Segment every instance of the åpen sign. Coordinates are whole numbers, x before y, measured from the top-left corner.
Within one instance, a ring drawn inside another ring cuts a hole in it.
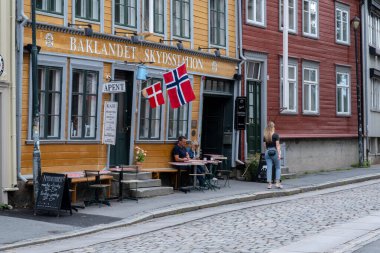
[[[116,93],[125,92],[126,89],[125,84],[126,86],[125,81],[115,81],[111,82],[105,83],[103,85],[103,93]]]

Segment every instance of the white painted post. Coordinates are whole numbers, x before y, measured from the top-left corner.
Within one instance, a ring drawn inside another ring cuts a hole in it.
[[[153,27],[154,25],[154,7],[153,0],[149,0],[149,33],[153,33],[154,31]]]
[[[282,99],[283,99],[282,107],[287,108],[284,110],[289,110],[289,95],[288,74],[288,37],[289,17],[289,7],[288,0],[283,0],[283,95]]]

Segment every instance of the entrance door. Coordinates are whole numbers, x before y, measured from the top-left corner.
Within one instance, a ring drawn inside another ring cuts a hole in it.
[[[261,123],[260,125],[261,119],[261,81],[247,81],[248,97],[248,116],[247,135],[248,153],[255,154],[253,153],[261,152],[261,142],[262,144],[261,135]]]
[[[124,164],[129,164],[130,160],[129,153],[130,147],[131,125],[131,118],[133,90],[133,72],[120,70],[115,70],[115,80],[126,80],[126,92],[120,93],[115,94],[115,99],[118,103],[118,114],[116,136],[116,145],[111,145],[110,158],[110,166],[114,166]]]

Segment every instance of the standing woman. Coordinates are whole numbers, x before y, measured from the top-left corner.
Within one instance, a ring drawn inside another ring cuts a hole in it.
[[[276,171],[275,176],[276,187],[280,189],[283,188],[280,182],[281,175],[280,160],[281,158],[280,139],[279,135],[275,131],[275,125],[271,120],[266,127],[264,131],[264,140],[265,158],[267,166],[267,175],[268,189],[272,189],[272,168],[274,163]]]

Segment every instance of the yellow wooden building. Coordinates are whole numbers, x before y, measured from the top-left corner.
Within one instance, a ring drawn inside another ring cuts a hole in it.
[[[229,164],[233,166],[237,156],[237,133],[234,129],[234,102],[239,93],[239,81],[235,80],[239,63],[237,46],[236,11],[235,0],[196,1],[188,0],[54,0],[37,0],[37,44],[40,48],[38,59],[38,77],[40,100],[40,139],[42,172],[76,171],[86,169],[101,169],[110,166],[134,163],[134,147],[138,146],[148,151],[144,167],[152,168],[168,167],[173,146],[178,136],[184,135],[200,141],[203,152],[222,153],[228,157]],[[165,104],[153,110],[149,105],[147,99],[141,94],[141,90],[159,80],[164,88],[163,74],[179,66],[184,61],[196,96],[194,101],[177,109],[172,110],[164,87]],[[31,113],[31,53],[23,47],[22,56],[22,67],[20,147],[20,170],[23,175],[31,174],[33,165],[33,145],[31,129],[32,118]],[[103,145],[103,121],[104,103],[111,100],[118,102],[116,137],[115,145]],[[126,80],[126,92],[113,94],[102,93],[103,85],[112,80]],[[31,43],[32,31],[30,21],[17,27],[23,36],[21,40],[24,47]],[[30,1],[18,1],[22,6],[20,16],[31,17]],[[137,80],[137,70],[144,62],[147,72],[147,80]]]

